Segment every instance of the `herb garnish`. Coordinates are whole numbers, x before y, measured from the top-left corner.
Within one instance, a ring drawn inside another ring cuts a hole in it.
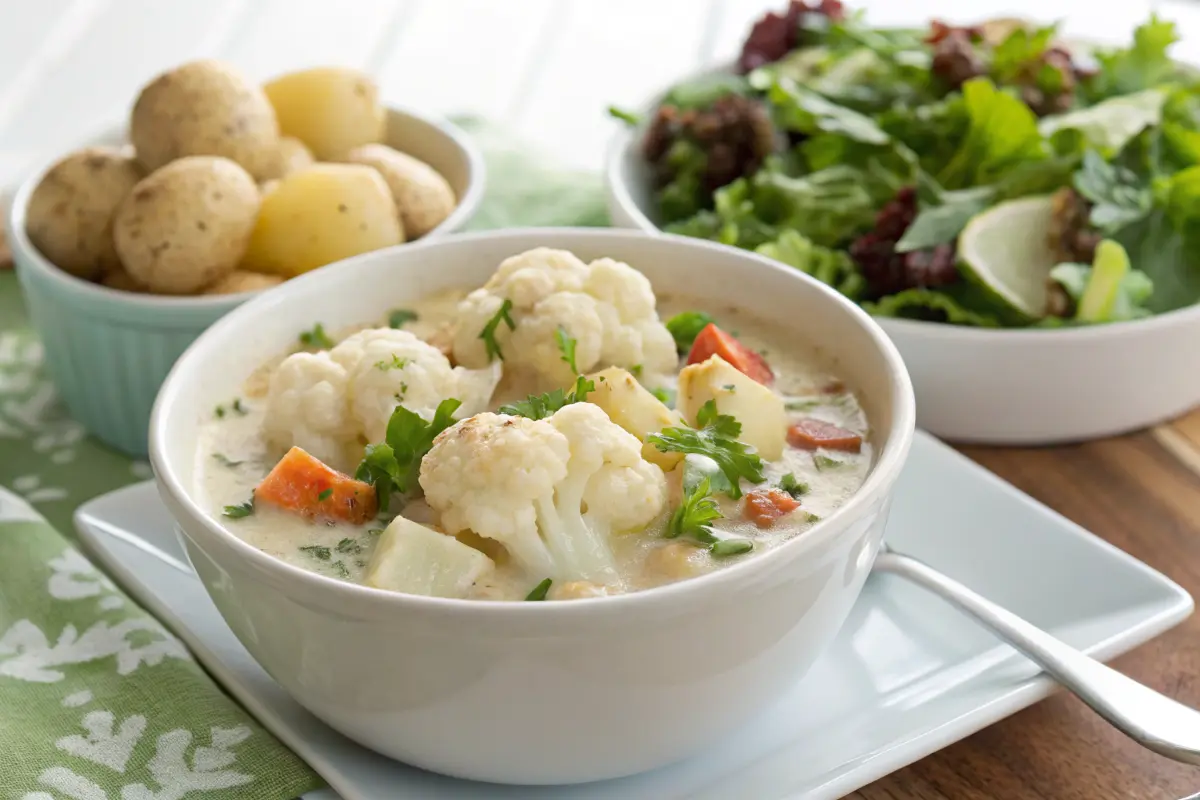
[[[561,354],[560,359],[569,366],[573,374],[579,374],[576,362],[576,354],[577,340],[569,335],[564,327],[560,326],[555,330],[555,337],[558,348]]]
[[[635,113],[625,110],[615,106],[609,106],[607,110],[609,116],[626,124],[631,127],[637,126],[640,122],[640,116]]]
[[[390,360],[381,360],[375,363],[375,367],[382,371],[387,371],[393,369],[402,369],[410,363],[410,359],[400,357],[393,353]]]
[[[238,414],[243,416],[248,413],[246,409],[242,406],[240,398],[235,398],[232,403],[232,410]]]
[[[666,327],[675,340],[678,352],[682,354],[689,351],[700,332],[708,325],[714,322],[713,317],[702,311],[685,311],[671,317],[666,323]]]
[[[324,349],[332,348],[335,344],[325,331],[323,324],[318,322],[314,326],[311,330],[302,332],[299,336],[299,340],[304,346],[309,348]]]
[[[753,448],[737,440],[742,430],[741,423],[731,416],[719,414],[714,400],[709,400],[701,408],[696,418],[700,428],[680,427],[670,427],[648,436],[647,441],[663,452],[677,452],[695,454],[709,457],[717,464],[729,484],[726,493],[735,499],[741,496],[740,481],[743,477],[753,483],[760,483],[765,479],[762,459]]]
[[[331,567],[337,572],[338,576],[342,578],[349,578],[349,571],[343,561],[339,560],[332,563]]]
[[[530,395],[525,400],[503,405],[498,410],[500,414],[525,417],[534,420],[545,419],[567,405],[586,401],[587,395],[595,390],[595,382],[582,376],[577,376],[575,384],[569,392],[559,389],[540,395]]]
[[[779,480],[779,489],[784,492],[797,499],[810,491],[809,485],[797,479],[793,473],[787,473]]]
[[[419,320],[419,316],[417,312],[407,309],[395,309],[390,312],[388,318],[389,327],[395,329],[402,328],[406,323]]]
[[[347,537],[340,540],[337,544],[335,549],[340,553],[353,554],[357,554],[362,552],[362,545],[355,539]]]
[[[332,496],[333,492],[333,488],[327,488],[318,494],[318,501],[322,502],[328,499]]]
[[[544,601],[552,583],[552,578],[546,578],[534,587],[525,598],[526,601]]]
[[[255,509],[253,496],[250,500],[238,505],[226,505],[223,510],[223,516],[233,519],[240,519],[252,515]]]
[[[226,411],[225,407],[222,405],[217,405],[214,410],[215,418],[222,419],[225,417]]]
[[[506,298],[496,313],[483,328],[478,337],[484,341],[489,362],[497,358],[503,361],[503,355],[496,337],[497,330],[502,322],[511,330],[515,330],[515,324],[510,314],[513,304],[511,300]]]
[[[219,452],[213,452],[213,458],[220,464],[228,468],[233,468],[238,466],[245,462],[238,460],[232,460],[224,454]]]
[[[839,469],[848,466],[847,462],[841,461],[819,453],[815,453],[812,457],[814,465],[819,471],[823,471],[831,469]]]
[[[711,492],[711,480],[705,476],[697,484],[690,488],[685,487],[684,494],[680,504],[673,512],[665,533],[665,538],[677,538],[683,535],[704,543],[712,543],[715,538],[709,530],[709,524],[723,517]]]
[[[422,459],[432,446],[434,437],[455,423],[453,415],[462,403],[458,399],[448,398],[438,404],[432,420],[427,422],[417,414],[401,406],[394,408],[388,423],[384,442],[366,445],[363,459],[355,473],[356,479],[371,483],[375,487],[380,510],[386,512],[392,492],[405,493],[414,485]]]
[[[329,561],[331,557],[331,552],[329,547],[318,545],[299,546],[300,551],[308,554],[321,561]]]
[[[668,389],[662,388],[656,388],[651,390],[650,389],[652,395],[669,408],[673,408],[675,400],[675,393]]]

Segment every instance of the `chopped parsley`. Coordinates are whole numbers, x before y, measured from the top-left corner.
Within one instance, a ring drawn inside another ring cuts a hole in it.
[[[409,322],[413,322],[418,320],[419,316],[417,312],[407,309],[394,309],[389,313],[388,320],[389,327],[395,329],[401,328]]]
[[[576,354],[577,340],[569,335],[565,328],[559,326],[555,332],[555,337],[558,348],[561,354],[560,359],[569,366],[573,374],[579,375],[576,360]]]
[[[630,369],[630,373],[636,378],[640,379],[644,370],[644,366],[641,364],[634,364]]]
[[[665,533],[665,538],[676,538],[683,536],[705,543],[711,543],[716,540],[709,528],[710,523],[723,517],[712,494],[710,477],[705,476],[690,488],[686,486],[687,476],[685,465],[685,488],[681,503],[673,512]]]
[[[847,462],[841,461],[819,453],[815,453],[812,457],[814,465],[818,470],[822,471],[834,469],[835,470],[848,466]]]
[[[721,386],[721,389],[729,393],[735,393],[737,389],[736,384],[726,384]]]
[[[329,561],[331,558],[331,551],[329,547],[318,545],[299,546],[299,551],[303,552],[321,561]]]
[[[333,562],[331,566],[338,575],[340,577],[344,579],[349,577],[350,573],[343,561],[339,560],[334,562]]]
[[[552,578],[546,578],[534,587],[525,598],[526,601],[544,601],[552,584]]]
[[[238,519],[247,517],[253,514],[255,509],[253,497],[250,500],[238,505],[228,505],[223,508],[223,516],[233,519]]]
[[[393,369],[402,369],[410,363],[410,359],[402,358],[393,353],[390,360],[381,360],[375,363],[375,367],[382,371],[387,371]]]
[[[318,322],[314,326],[311,330],[302,332],[299,336],[299,340],[305,347],[319,349],[327,349],[332,348],[335,344],[325,331],[323,324]]]
[[[362,545],[355,539],[347,537],[340,540],[337,544],[335,548],[337,552],[347,554],[358,554],[362,552]]]
[[[780,490],[797,499],[810,491],[809,485],[797,479],[793,473],[786,473],[780,480],[778,485]]]
[[[802,398],[798,397],[785,401],[785,409],[792,411],[805,411],[812,410],[824,404],[824,400],[817,398]]]
[[[663,452],[677,452],[706,456],[715,462],[727,481],[726,494],[735,499],[741,496],[740,481],[743,477],[753,483],[761,483],[765,479],[762,459],[753,448],[737,440],[743,427],[734,417],[717,413],[715,401],[709,400],[701,408],[696,418],[700,428],[680,427],[669,427],[648,436],[647,441]]]
[[[215,416],[219,419],[223,419],[226,414],[226,408],[222,405],[216,405],[214,412]]]
[[[233,411],[239,415],[243,416],[248,413],[246,409],[242,406],[240,398],[235,398],[233,401],[231,406]]]
[[[713,317],[702,311],[685,311],[671,317],[666,323],[666,327],[675,340],[678,352],[682,354],[689,351],[700,332],[706,327],[714,322]]]
[[[233,460],[224,454],[219,452],[213,453],[213,458],[224,467],[231,468],[237,467],[245,462],[238,460]]]
[[[675,401],[675,393],[668,389],[662,388],[656,388],[651,390],[650,389],[652,395],[669,408],[673,408]]]
[[[333,488],[327,488],[318,494],[318,501],[322,502],[328,499],[332,496],[333,492]]]
[[[709,548],[710,553],[716,557],[725,557],[743,554],[749,552],[753,549],[753,542],[747,539],[731,538],[721,540],[713,543]]]
[[[372,536],[379,536],[384,533],[384,529],[378,528],[371,528],[373,529],[368,529],[367,533]]]
[[[575,384],[569,392],[559,389],[540,395],[530,395],[525,400],[503,405],[499,409],[499,413],[514,416],[520,416],[535,420],[545,419],[567,405],[586,401],[587,395],[595,390],[595,383],[583,376],[577,376]]]
[[[515,324],[510,314],[513,304],[511,300],[506,298],[496,313],[483,328],[478,337],[484,341],[489,362],[497,358],[503,361],[503,355],[496,337],[497,330],[502,322],[508,326],[509,330],[515,330]]]
[[[430,448],[436,436],[455,422],[453,415],[462,403],[458,399],[449,398],[439,402],[432,420],[428,421],[402,406],[398,406],[393,410],[387,426],[384,442],[368,444],[365,449],[364,456],[355,473],[356,479],[370,483],[375,487],[380,510],[386,512],[392,492],[405,493],[415,485],[421,461]]]

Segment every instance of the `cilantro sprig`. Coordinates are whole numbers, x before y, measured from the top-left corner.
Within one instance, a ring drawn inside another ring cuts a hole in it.
[[[682,475],[683,498],[680,504],[673,512],[666,529],[665,538],[685,537],[708,549],[715,558],[743,554],[753,549],[753,542],[747,539],[718,537],[712,527],[712,523],[724,517],[713,494],[717,491],[728,491],[729,482],[715,461],[706,456],[690,454],[685,457]]]
[[[455,423],[453,415],[462,403],[458,399],[450,398],[440,402],[430,422],[425,420],[417,414],[401,406],[395,408],[388,422],[384,442],[368,444],[365,449],[364,456],[355,473],[357,479],[371,484],[375,487],[380,511],[387,511],[391,494],[408,492],[415,485],[422,458],[428,453],[437,435]]]
[[[322,323],[317,322],[311,330],[305,331],[299,334],[299,340],[301,344],[308,348],[319,349],[331,349],[335,344],[331,337],[326,332]]]
[[[503,355],[495,334],[502,323],[507,325],[510,331],[515,329],[515,323],[510,314],[513,304],[511,300],[506,298],[496,313],[483,328],[478,337],[484,341],[489,362],[495,359],[503,360]]]
[[[583,376],[577,376],[574,386],[569,392],[560,388],[548,393],[528,396],[525,400],[503,405],[499,409],[500,414],[525,417],[534,420],[540,420],[549,417],[565,406],[586,401],[587,395],[595,390],[595,382]]]
[[[682,427],[669,427],[647,437],[647,441],[663,452],[676,452],[706,456],[716,463],[728,485],[724,492],[734,499],[741,497],[740,480],[744,478],[752,483],[760,483],[765,480],[763,462],[761,458],[753,448],[737,439],[743,427],[733,416],[718,414],[715,401],[709,400],[701,408],[697,416],[698,428]]]
[[[577,340],[569,335],[565,328],[559,326],[555,332],[556,343],[561,353],[560,359],[568,365],[573,373],[578,375],[579,371],[577,367],[576,354]]]

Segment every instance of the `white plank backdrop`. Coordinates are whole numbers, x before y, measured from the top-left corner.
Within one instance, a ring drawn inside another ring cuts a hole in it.
[[[550,156],[576,166],[599,168],[612,124],[603,113],[608,104],[636,106],[657,88],[704,64],[733,57],[751,20],[786,0],[251,0],[0,0],[0,188],[10,186],[37,157],[69,148],[101,122],[122,118],[139,86],[163,68],[200,56],[226,58],[260,79],[309,64],[341,64],[362,67],[377,76],[386,99],[445,114],[476,113],[506,124]],[[1184,39],[1178,55],[1200,62],[1200,1],[1182,0],[866,0],[848,5],[863,8],[879,23],[906,23],[936,16],[968,20],[1001,13],[1063,20],[1069,34],[1119,41],[1153,8],[1178,22]]]

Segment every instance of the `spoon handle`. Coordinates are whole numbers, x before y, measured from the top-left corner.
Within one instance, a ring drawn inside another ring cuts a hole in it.
[[[1133,680],[1060,641],[1051,635],[914,558],[886,549],[877,556],[875,569],[905,577],[938,595],[981,623],[1034,662],[1118,729],[1147,748],[1171,759],[1200,766],[1200,713],[1177,702]]]

